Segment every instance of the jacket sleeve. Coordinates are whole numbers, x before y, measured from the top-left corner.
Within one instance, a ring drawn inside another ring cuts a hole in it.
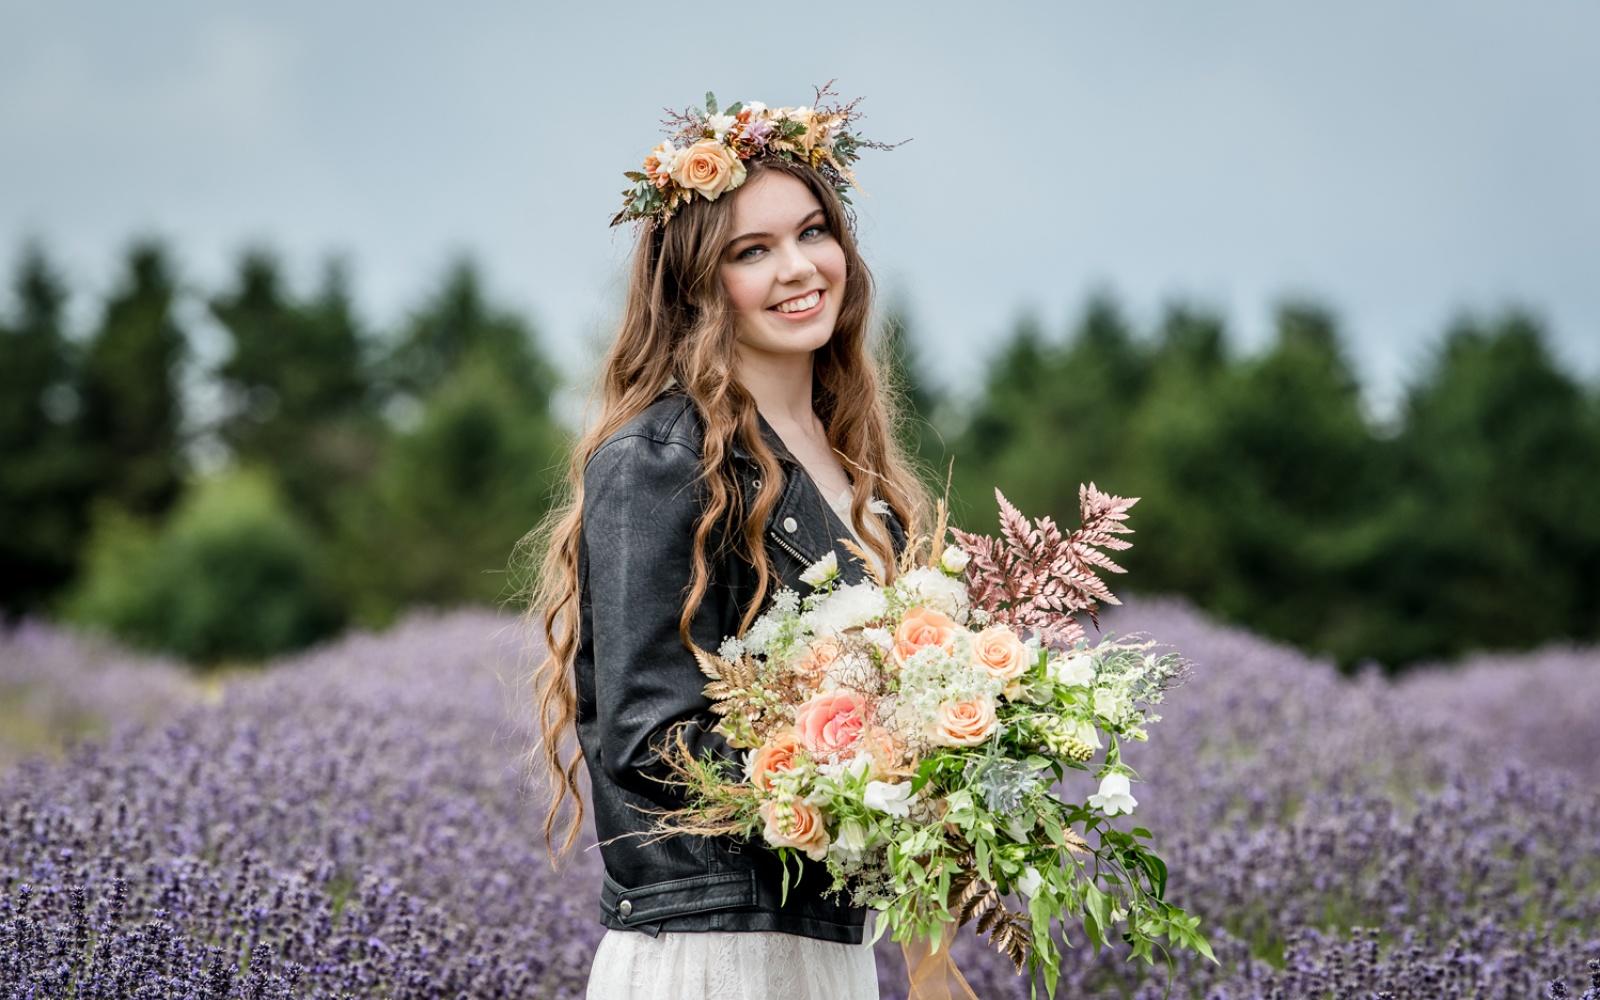
[[[708,749],[725,759],[743,762],[743,754],[711,729],[718,721],[702,691],[708,681],[681,640],[677,625],[692,577],[693,526],[698,515],[697,482],[700,460],[689,446],[630,435],[607,442],[590,459],[584,475],[583,536],[587,551],[587,578],[591,603],[594,676],[602,774],[619,786],[669,808],[683,805],[683,790],[657,781],[667,775],[658,750],[670,727],[684,719],[696,722],[684,731],[684,740],[697,759]],[[717,583],[714,576],[691,626],[691,635],[702,648],[714,651],[721,644]]]

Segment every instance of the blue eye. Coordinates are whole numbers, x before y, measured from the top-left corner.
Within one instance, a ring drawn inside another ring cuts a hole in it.
[[[814,224],[801,231],[802,238],[807,233],[816,230],[819,234],[819,238],[828,234],[828,230],[825,224]],[[743,260],[750,259],[747,255],[757,250],[766,249],[758,244],[754,244],[739,252],[736,256],[735,260]]]

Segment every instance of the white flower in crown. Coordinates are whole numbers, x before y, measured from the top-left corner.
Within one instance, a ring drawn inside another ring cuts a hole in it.
[[[723,114],[714,114],[707,117],[707,125],[711,130],[715,138],[720,140],[724,138],[727,131],[738,122],[734,116]]]
[[[1098,792],[1088,797],[1087,803],[1092,807],[1104,811],[1107,816],[1114,816],[1123,813],[1131,814],[1137,805],[1137,801],[1131,794],[1131,786],[1127,776],[1120,773],[1111,773],[1102,778]]]
[[[764,103],[757,101],[744,102],[744,107],[750,110],[752,117],[759,117],[768,111],[767,107]]]
[[[677,160],[682,154],[683,150],[677,148],[669,138],[658,145],[650,152],[656,161],[655,173],[665,176],[669,176]]]

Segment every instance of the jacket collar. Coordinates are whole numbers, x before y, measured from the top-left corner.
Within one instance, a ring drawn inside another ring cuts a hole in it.
[[[758,411],[757,414],[758,426],[764,442],[778,460],[785,464],[801,468],[801,463],[793,455],[772,426]],[[729,449],[735,457],[745,462],[754,462],[754,457],[746,446],[741,436],[735,434]]]
[[[832,509],[815,486],[803,465],[791,452],[772,426],[758,411],[757,416],[758,426],[764,442],[779,462],[786,467],[786,487],[772,513],[769,531],[776,532],[790,516],[796,519],[796,532],[784,532],[785,540],[813,560],[831,550],[836,553],[846,583],[856,583],[865,578],[864,568],[835,541],[850,535],[850,529]],[[891,511],[883,516],[887,524],[896,554],[903,550],[907,541],[904,527]],[[753,466],[754,458],[739,435],[734,435],[729,447],[732,457]]]

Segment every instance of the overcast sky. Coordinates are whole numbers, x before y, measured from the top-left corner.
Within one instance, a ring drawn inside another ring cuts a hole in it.
[[[9,274],[25,236],[42,237],[88,308],[113,279],[125,243],[140,232],[170,237],[186,275],[204,288],[226,282],[240,247],[257,239],[278,248],[307,285],[329,252],[348,254],[365,317],[385,325],[421,299],[456,251],[474,252],[500,300],[532,316],[557,362],[576,374],[615,315],[631,228],[608,228],[628,171],[658,139],[662,105],[697,105],[709,88],[721,99],[802,105],[831,77],[844,99],[863,95],[861,131],[903,147],[865,154],[858,165],[860,238],[884,294],[903,292],[937,378],[964,389],[1020,311],[1031,311],[1058,335],[1077,317],[1091,288],[1109,287],[1143,328],[1176,296],[1221,311],[1240,351],[1259,349],[1281,295],[1315,294],[1337,309],[1376,413],[1384,413],[1454,313],[1524,303],[1547,318],[1557,356],[1584,379],[1600,377],[1600,11],[1594,0],[1540,3],[1253,2],[736,4],[578,3],[22,3],[0,0],[0,262]]]

